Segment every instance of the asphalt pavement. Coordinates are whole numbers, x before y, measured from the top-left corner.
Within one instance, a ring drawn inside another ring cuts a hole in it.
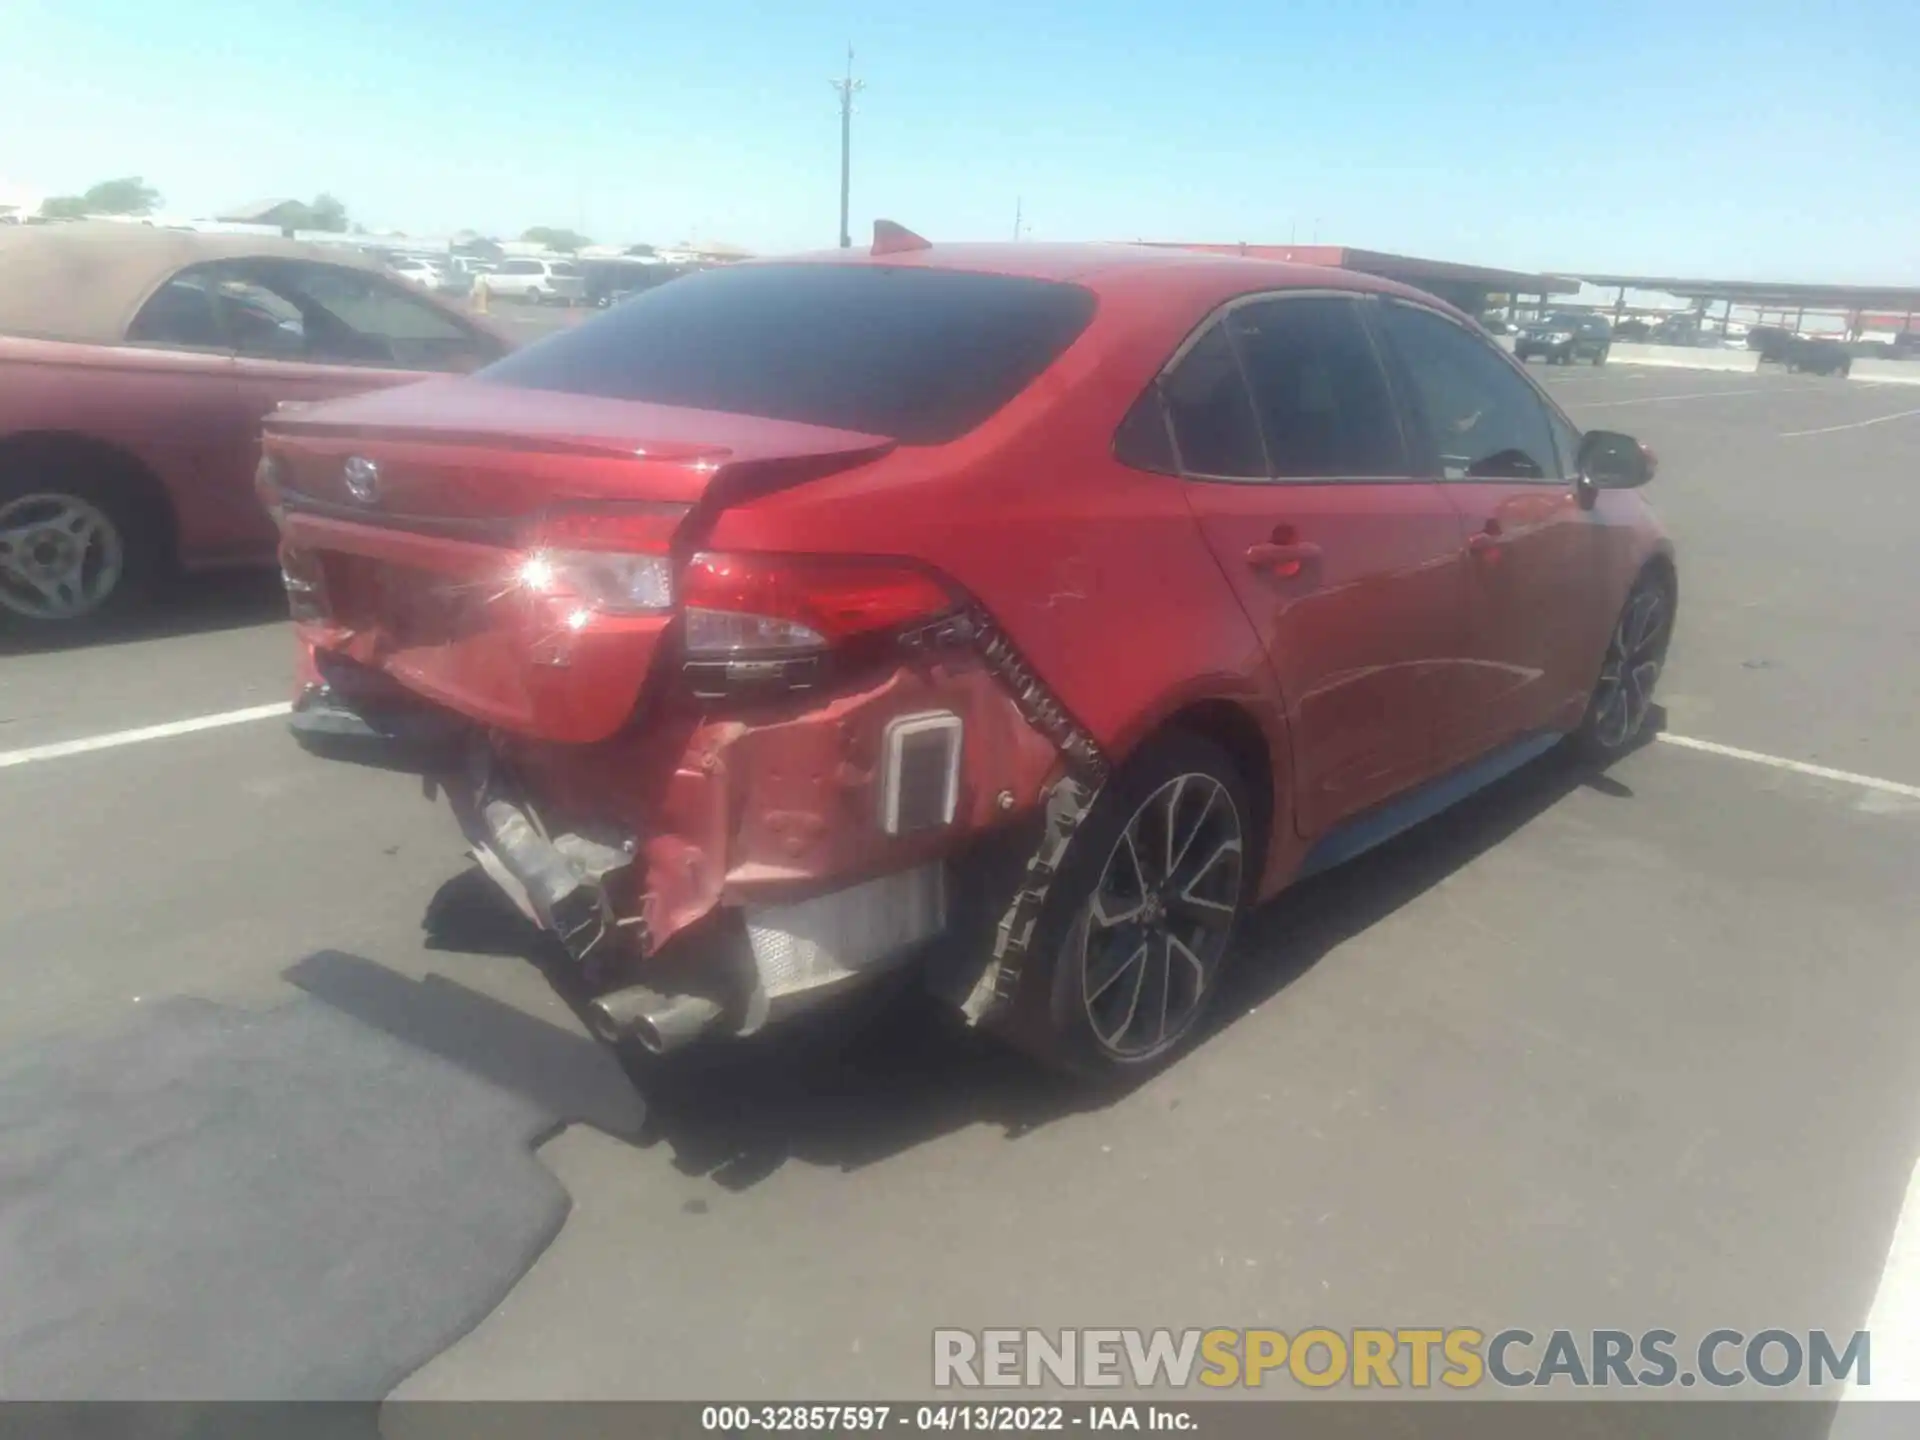
[[[1889,1310],[1889,1247],[1920,1149],[1920,731],[1920,504],[1913,482],[1920,417],[1900,386],[1613,367],[1546,372],[1579,423],[1634,431],[1661,454],[1654,495],[1680,546],[1681,624],[1663,689],[1668,733],[1595,779],[1546,761],[1259,915],[1215,1034],[1160,1078],[1118,1099],[1076,1092],[910,1006],[843,1046],[796,1046],[704,1065],[646,1097],[585,1034],[530,936],[473,886],[452,824],[406,780],[309,761],[270,719],[9,764],[56,743],[259,705],[286,696],[287,636],[269,582],[207,583],[115,642],[0,657],[0,1276],[0,1393],[12,1397],[895,1397],[925,1394],[935,1326],[1436,1325],[1851,1331]]]

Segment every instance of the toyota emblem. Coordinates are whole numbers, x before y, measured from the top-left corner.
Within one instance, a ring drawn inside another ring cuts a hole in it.
[[[353,456],[346,460],[343,471],[343,478],[347,490],[354,500],[364,504],[374,504],[378,499],[380,483],[379,467],[373,460],[360,456]]]

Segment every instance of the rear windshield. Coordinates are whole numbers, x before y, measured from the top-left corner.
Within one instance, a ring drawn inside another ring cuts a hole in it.
[[[719,268],[678,279],[641,294],[589,325],[561,332],[480,372],[489,381],[530,388],[654,402],[803,422],[885,436],[907,444],[942,444],[976,427],[1018,394],[1081,333],[1096,307],[1093,294],[1077,286],[1022,277],[880,265],[756,264]]]

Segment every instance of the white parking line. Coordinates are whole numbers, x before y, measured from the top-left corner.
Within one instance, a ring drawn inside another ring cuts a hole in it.
[[[1866,427],[1913,416],[1920,415],[1920,408],[1917,408],[1863,420],[1813,429],[1791,432],[1781,432],[1781,438],[1793,438],[1803,436],[1824,434]]]
[[[1827,767],[1670,733],[1662,733],[1657,737],[1660,741],[1680,747],[1818,778],[1842,782],[1882,792],[1920,800],[1920,786]]]
[[[291,708],[289,702],[279,702],[73,740],[53,743],[0,753],[0,769],[61,758],[245,723],[288,714]]]
[[[1613,400],[1590,402],[1569,397],[1566,403],[1587,408],[1599,408],[1635,404],[1642,404],[1760,394],[1777,394],[1824,388],[1812,386],[1771,386],[1760,388],[1721,390],[1664,395],[1646,395]]]

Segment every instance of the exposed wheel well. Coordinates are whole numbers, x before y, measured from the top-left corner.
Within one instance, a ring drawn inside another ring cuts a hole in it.
[[[1677,570],[1671,557],[1665,554],[1655,554],[1643,567],[1642,574],[1657,578],[1667,591],[1669,605],[1676,613],[1679,598]]]
[[[1170,716],[1161,730],[1179,730],[1205,739],[1225,750],[1251,789],[1252,820],[1261,851],[1249,873],[1259,875],[1272,834],[1276,794],[1271,758],[1266,733],[1250,711],[1230,700],[1211,700],[1194,703]]]
[[[160,564],[170,568],[178,564],[178,529],[172,503],[158,477],[136,455],[109,443],[69,432],[23,432],[0,439],[0,482],[19,474],[45,470],[79,472],[98,484],[107,485],[152,526],[146,533],[152,537]]]

